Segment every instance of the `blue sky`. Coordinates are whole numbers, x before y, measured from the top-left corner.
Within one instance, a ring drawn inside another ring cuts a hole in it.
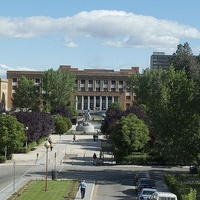
[[[156,0],[55,0],[0,0],[0,77],[6,77],[6,70],[31,70],[44,71],[52,68],[56,70],[62,65],[69,65],[81,69],[96,69],[98,68],[118,70],[138,66],[141,71],[149,67],[150,63],[150,57],[154,51],[161,51],[167,54],[171,54],[175,52],[178,44],[189,43],[194,55],[200,55],[200,25],[199,14],[200,0],[195,0],[191,1],[185,0],[178,1],[170,0],[166,1]]]

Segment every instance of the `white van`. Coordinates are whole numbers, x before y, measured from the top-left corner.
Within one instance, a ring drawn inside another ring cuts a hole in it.
[[[150,200],[177,200],[177,196],[175,194],[168,192],[155,192],[155,194],[154,192],[150,198]]]

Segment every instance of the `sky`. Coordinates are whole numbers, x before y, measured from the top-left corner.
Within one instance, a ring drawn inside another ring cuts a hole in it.
[[[200,0],[194,0],[190,1],[186,0],[177,1],[171,0],[166,1],[158,0],[55,0],[0,0],[0,78],[6,78],[6,73],[8,70],[33,71],[45,71],[51,68],[57,70],[61,64],[81,69],[112,69],[117,71],[120,69],[129,69],[132,67],[139,67],[140,71],[150,67],[150,56],[155,52],[164,52],[168,55],[175,53],[178,45],[188,42],[195,56],[200,54],[200,18],[199,14]]]

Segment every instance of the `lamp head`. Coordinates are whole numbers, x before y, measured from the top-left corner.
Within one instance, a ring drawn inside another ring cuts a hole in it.
[[[44,144],[44,145],[47,150],[50,146],[50,144],[47,140]]]

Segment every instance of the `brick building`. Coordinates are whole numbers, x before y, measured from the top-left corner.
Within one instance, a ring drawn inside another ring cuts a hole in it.
[[[95,110],[106,110],[111,104],[115,102],[119,102],[124,109],[130,106],[134,100],[134,94],[132,94],[126,86],[129,77],[140,69],[137,67],[133,67],[130,69],[121,69],[118,71],[103,69],[88,69],[80,70],[77,68],[73,68],[68,65],[61,65],[60,68],[62,69],[66,69],[72,72],[76,75],[76,80],[77,92],[75,96],[76,103],[75,107],[77,111],[88,110],[86,109]],[[34,81],[37,86],[41,89],[41,85],[44,71],[7,71],[7,110],[10,110],[12,107],[12,103],[11,99],[14,92],[18,84],[18,80],[23,76]]]

